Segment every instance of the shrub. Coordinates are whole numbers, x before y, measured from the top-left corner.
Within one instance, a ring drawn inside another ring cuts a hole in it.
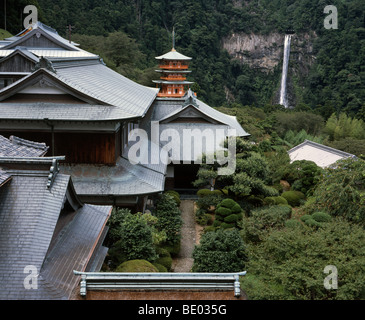
[[[334,218],[330,222],[322,224],[322,228],[302,228],[274,230],[257,246],[247,246],[249,261],[246,267],[247,274],[259,280],[262,285],[246,286],[246,276],[242,281],[242,290],[246,292],[250,299],[293,300],[359,300],[364,298],[365,286],[364,278],[365,274],[365,258],[364,253],[365,235],[363,227],[339,218]],[[323,281],[326,276],[323,272],[323,267],[329,264],[336,266],[341,272],[339,279],[339,285],[337,290],[327,290],[323,285]]]
[[[194,264],[192,270],[194,272],[239,272],[245,270],[245,266],[247,258],[245,253],[246,249],[242,239],[237,229],[227,230],[218,229],[217,231],[204,233],[198,246],[196,246],[193,252]]]
[[[162,273],[164,272],[168,272],[167,268],[164,266],[160,264],[156,263],[152,263],[153,265],[154,266],[155,266],[158,271],[158,272]]]
[[[212,226],[215,227],[219,227],[222,223],[222,221],[220,221],[216,219],[216,221],[215,219]]]
[[[275,201],[274,197],[267,197],[264,199],[264,203],[267,205],[274,205],[276,204]]]
[[[241,214],[232,214],[224,218],[224,222],[229,223],[235,223],[239,221],[241,218],[242,220],[243,215]]]
[[[213,216],[210,214],[205,212],[205,210],[199,209],[196,212],[196,219],[195,219],[198,224],[202,226],[211,225],[213,221]]]
[[[365,161],[358,159],[347,159],[336,162],[336,168],[327,168],[320,183],[316,187],[314,194],[314,202],[311,204],[312,212],[320,211],[324,211],[331,215],[332,217],[341,216],[355,223],[359,223],[365,226],[365,200],[364,196],[365,174]]]
[[[283,204],[281,205],[288,205],[288,202],[284,197],[280,196],[276,196],[278,197],[274,197],[275,201],[275,204],[279,205]]]
[[[181,238],[181,229],[182,223],[181,212],[179,208],[178,208],[174,199],[171,195],[167,194],[163,194],[159,199],[156,204],[156,212],[155,214],[158,220],[156,227],[159,231],[165,231],[166,235],[166,242],[172,245],[179,243]]]
[[[125,261],[130,260],[143,259],[148,261],[152,261],[157,258],[153,240],[152,229],[142,217],[141,215],[137,214],[125,213],[122,222],[114,235],[118,235],[119,240],[113,244],[109,252],[109,256],[111,259],[111,265],[116,266]]]
[[[328,214],[325,212],[316,212],[312,214],[312,217],[315,221],[320,222],[330,222],[332,219],[332,217]]]
[[[172,266],[172,258],[170,257],[160,257],[162,258],[158,258],[155,262],[155,263],[160,264],[165,267],[168,271],[170,271]]]
[[[311,215],[304,215],[300,218],[303,222],[307,221],[307,220],[312,218]]]
[[[213,226],[209,226],[204,229],[204,233],[211,232],[213,232],[217,229]]]
[[[211,207],[215,207],[222,201],[223,197],[219,195],[211,194],[212,195],[207,195],[198,199],[196,203],[199,208],[207,211],[210,210]]]
[[[287,220],[291,218],[291,209],[284,205],[277,206],[273,206],[265,207],[251,211],[251,217],[242,220],[242,229],[241,233],[244,239],[251,242],[256,243],[262,241],[265,235],[267,235],[271,230],[276,229],[280,229],[284,227]]]
[[[173,245],[164,245],[164,248],[170,253],[171,257],[176,257],[180,252],[181,246],[180,242],[178,242]]]
[[[306,225],[310,227],[320,227],[323,225],[319,222],[318,222],[311,217],[312,218],[307,219],[305,222]]]
[[[227,198],[229,199],[224,199],[219,205],[219,207],[224,207],[230,209],[231,209],[235,206],[238,205],[234,200]]]
[[[216,210],[216,220],[223,222],[220,226],[225,229],[228,228],[237,227],[238,225],[238,221],[242,219],[243,215],[242,214],[243,210],[242,209],[238,203],[231,199],[225,199],[219,203]]]
[[[305,200],[305,196],[302,192],[298,191],[287,191],[282,194],[283,199],[284,197],[290,206],[295,207],[300,206],[301,202],[301,200]]]
[[[158,247],[156,249],[156,253],[157,253],[159,258],[166,257],[171,257],[171,256],[168,250],[164,248]]]
[[[213,190],[213,191],[209,189],[200,189],[199,191],[198,189],[197,195],[200,197],[208,196],[213,195],[222,196],[222,192],[219,190]]]
[[[158,269],[151,263],[145,260],[140,260],[136,259],[138,260],[133,260],[127,261],[123,263],[117,267],[116,272],[135,273],[153,273],[158,272]]]
[[[278,197],[267,197],[264,199],[264,203],[267,205],[287,205],[288,203],[288,202],[285,198],[281,196],[276,196]]]
[[[221,225],[222,228],[225,229],[235,228],[236,224],[234,223],[230,223],[222,222]]]
[[[302,227],[302,226],[301,222],[295,219],[290,219],[285,222],[285,227],[288,228],[293,228]]]
[[[218,207],[220,208],[217,208],[215,213],[220,216],[225,217],[231,214],[232,214],[232,210],[228,208],[222,207]]]
[[[168,191],[164,193],[170,195],[171,195],[176,203],[177,206],[179,207],[181,203],[181,201],[179,193],[175,191],[171,190]]]

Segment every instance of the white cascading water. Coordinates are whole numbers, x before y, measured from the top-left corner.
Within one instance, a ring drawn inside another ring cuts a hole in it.
[[[288,69],[290,54],[291,39],[292,35],[288,33],[285,37],[284,54],[283,67],[281,84],[280,99],[280,104],[285,106],[285,108],[288,108],[287,89],[287,79]]]

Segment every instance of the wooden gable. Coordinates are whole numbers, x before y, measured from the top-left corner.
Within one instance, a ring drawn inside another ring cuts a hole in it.
[[[31,73],[37,61],[36,59],[33,59],[29,56],[25,54],[20,50],[16,50],[16,51],[0,60],[0,72],[5,72],[9,73],[20,72],[25,73],[23,72],[27,72]]]

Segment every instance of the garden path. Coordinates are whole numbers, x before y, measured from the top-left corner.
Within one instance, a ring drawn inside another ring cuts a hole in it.
[[[181,200],[180,209],[182,213],[183,224],[181,232],[182,236],[181,241],[181,249],[179,254],[173,261],[172,267],[172,271],[178,273],[183,273],[190,272],[193,265],[193,261],[192,254],[195,246],[198,242],[200,237],[200,228],[196,225],[195,218],[195,210],[194,206],[195,204],[194,200]]]

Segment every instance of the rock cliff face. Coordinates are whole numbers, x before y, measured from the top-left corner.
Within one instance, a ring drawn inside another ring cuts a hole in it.
[[[284,47],[285,34],[273,33],[267,35],[236,33],[224,39],[222,43],[224,49],[226,49],[233,59],[238,59],[242,64],[247,64],[252,68],[256,69],[261,72],[269,73],[278,68],[281,73]],[[318,36],[314,33],[294,34],[292,38],[288,77],[288,94],[291,105],[295,105],[296,101],[296,92],[301,85],[301,79],[305,79],[308,75],[309,71],[315,60],[315,56],[313,52],[313,41]],[[273,103],[279,103],[279,92],[273,92]],[[280,84],[278,80],[278,91],[280,91]],[[297,80],[293,83],[294,76]]]
[[[273,33],[266,35],[235,33],[223,40],[223,48],[227,50],[232,57],[239,60],[243,63],[246,63],[253,68],[257,68],[264,72],[268,72],[271,71],[282,62],[283,56],[283,51],[285,34]],[[305,69],[308,73],[308,69],[312,64],[315,58],[313,54],[313,40],[316,36],[314,33],[312,34],[295,34],[292,39],[291,56],[293,60],[305,65]]]

